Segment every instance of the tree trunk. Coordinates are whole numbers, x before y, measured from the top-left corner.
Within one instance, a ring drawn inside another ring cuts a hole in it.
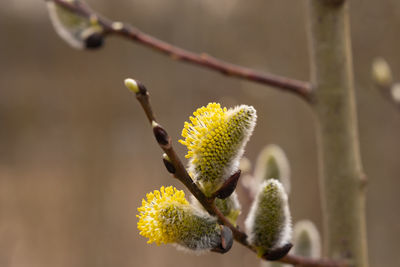
[[[309,14],[309,29],[311,64],[311,79],[315,92],[313,103],[317,121],[320,173],[320,182],[324,221],[324,249],[326,256],[336,259],[348,259],[350,266],[368,267],[365,214],[365,179],[363,174],[359,150],[356,109],[354,91],[348,5],[347,1],[321,0],[308,0]]]

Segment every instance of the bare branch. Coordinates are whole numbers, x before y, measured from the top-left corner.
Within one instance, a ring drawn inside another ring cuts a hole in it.
[[[169,56],[173,59],[207,68],[221,73],[221,74],[238,78],[278,88],[282,90],[296,94],[307,101],[311,101],[312,97],[312,88],[310,83],[281,76],[269,73],[265,73],[237,65],[231,64],[210,56],[204,53],[198,54],[188,51],[158,39],[139,30],[129,25],[119,22],[113,22],[106,18],[102,17],[91,9],[81,1],[53,0],[56,3],[70,10],[75,13],[85,17],[97,20],[99,24],[104,28],[104,34],[107,35],[111,34],[126,38],[130,40],[151,48]]]
[[[125,85],[136,94],[136,98],[140,103],[153,129],[153,132],[159,145],[166,155],[164,158],[164,164],[167,160],[167,169],[176,178],[184,184],[210,214],[216,216],[220,223],[230,228],[236,241],[254,252],[257,252],[255,248],[247,242],[247,235],[237,227],[233,226],[225,216],[219,211],[214,202],[215,197],[206,197],[203,193],[197,186],[187,172],[186,169],[173,148],[171,140],[166,131],[161,125],[157,123],[149,99],[149,94],[144,85],[139,82],[130,79],[126,79]],[[346,267],[346,263],[325,259],[313,259],[291,255],[287,255],[278,261],[298,266],[319,267]]]

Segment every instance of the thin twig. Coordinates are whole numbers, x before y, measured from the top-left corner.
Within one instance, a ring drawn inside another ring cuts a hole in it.
[[[248,68],[226,62],[210,56],[204,53],[198,54],[188,51],[158,39],[131,26],[120,22],[113,22],[106,18],[101,16],[92,10],[81,1],[51,0],[75,13],[85,17],[97,20],[99,24],[104,28],[104,34],[110,34],[117,35],[151,48],[169,56],[173,59],[204,67],[221,73],[222,74],[278,88],[295,94],[308,101],[312,101],[312,88],[310,83],[277,75],[269,73],[264,73]]]
[[[188,189],[197,199],[210,214],[216,216],[220,222],[231,229],[235,240],[252,251],[256,252],[255,248],[247,242],[247,235],[237,227],[233,226],[225,216],[219,211],[214,202],[214,197],[208,198],[195,184],[173,148],[171,140],[166,131],[161,125],[157,123],[149,99],[149,94],[144,85],[139,82],[135,81],[137,90],[133,90],[136,94],[136,98],[140,103],[151,125],[152,125],[154,134],[159,145],[163,151],[167,154],[169,162],[173,165],[173,176],[183,183]],[[314,259],[291,255],[287,255],[278,261],[298,266],[319,267],[343,267],[348,266],[344,263],[327,259]],[[128,88],[133,89],[128,86]]]

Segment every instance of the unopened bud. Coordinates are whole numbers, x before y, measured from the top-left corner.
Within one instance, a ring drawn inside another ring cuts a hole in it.
[[[400,104],[400,83],[397,83],[393,85],[391,89],[391,94],[393,99],[396,103]]]
[[[287,255],[290,250],[293,246],[291,243],[287,243],[281,247],[276,248],[269,250],[262,256],[266,257],[264,258],[270,261],[275,261],[280,259]]]
[[[138,84],[134,79],[128,78],[124,80],[124,83],[127,88],[131,91],[135,93],[139,93],[139,89]]]
[[[99,48],[103,45],[104,41],[104,37],[102,33],[96,32],[95,32],[91,34],[85,39],[85,47],[88,49],[95,49]]]
[[[87,17],[77,12],[75,12],[53,1],[46,1],[49,14],[53,27],[58,35],[71,46],[77,49],[83,49],[85,48],[92,49],[101,47],[104,41],[103,28],[98,22],[98,18],[95,16]],[[77,4],[82,5],[83,3],[70,0],[68,1],[72,6]]]
[[[231,248],[233,244],[233,235],[231,230],[227,226],[221,225],[220,224],[221,230],[221,241],[219,245],[212,249],[211,250],[211,251],[223,254],[229,251]]]
[[[290,192],[290,167],[289,162],[285,153],[282,148],[277,145],[272,144],[265,147],[260,153],[257,159],[255,167],[254,176],[256,180],[255,187],[257,187],[252,190],[256,189],[257,190],[260,184],[269,179],[275,179],[280,181],[284,187],[287,194],[291,193]]]
[[[296,223],[294,227],[293,239],[294,245],[293,250],[293,254],[296,255],[311,258],[319,258],[321,255],[321,251],[320,236],[318,231],[316,227],[312,222],[307,220],[303,220]]]
[[[270,179],[263,183],[252,205],[245,223],[249,243],[256,247],[259,256],[272,260],[276,260],[286,255],[286,254],[291,248],[290,242],[292,230],[291,225],[291,218],[289,210],[287,196],[283,187],[279,181],[272,179]]]
[[[372,76],[376,84],[383,87],[387,87],[391,85],[392,83],[392,73],[389,65],[385,59],[381,58],[377,58],[373,61],[372,68]]]
[[[167,145],[170,143],[170,139],[167,133],[162,127],[162,126],[157,123],[158,122],[152,121],[153,132],[156,139],[159,144],[163,146]]]
[[[221,187],[215,194],[216,197],[220,199],[224,199],[228,197],[233,193],[236,188],[239,178],[240,178],[241,170],[238,170],[227,179]]]
[[[241,206],[238,199],[237,195],[234,191],[228,198],[222,199],[216,198],[214,203],[218,209],[229,221],[232,225],[236,226],[237,224],[237,219],[241,212]],[[192,195],[191,197],[191,201],[192,205],[199,209],[204,211],[205,213],[205,210],[201,203]]]
[[[116,21],[118,22],[113,22],[112,25],[112,29],[115,31],[119,31],[123,29],[124,25],[122,22],[120,22]]]
[[[170,159],[167,154],[164,153],[163,156],[163,162],[168,172],[173,174],[177,171],[176,170],[174,166],[170,160]]]

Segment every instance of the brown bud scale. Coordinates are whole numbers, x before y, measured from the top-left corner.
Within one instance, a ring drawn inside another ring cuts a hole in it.
[[[158,126],[153,127],[153,132],[156,139],[159,144],[164,146],[168,144],[169,144],[169,137],[167,133],[161,126],[157,125]]]
[[[174,166],[171,162],[164,158],[163,157],[163,162],[168,172],[172,174],[175,174],[176,170]]]
[[[272,249],[268,251],[263,255],[265,259],[272,261],[275,261],[280,259],[287,255],[290,250],[293,246],[291,243],[290,243],[278,248]]]
[[[230,196],[234,191],[236,189],[237,183],[239,179],[241,174],[241,170],[239,170],[236,172],[228,178],[218,191],[215,194],[216,197],[220,199],[224,199]]]

